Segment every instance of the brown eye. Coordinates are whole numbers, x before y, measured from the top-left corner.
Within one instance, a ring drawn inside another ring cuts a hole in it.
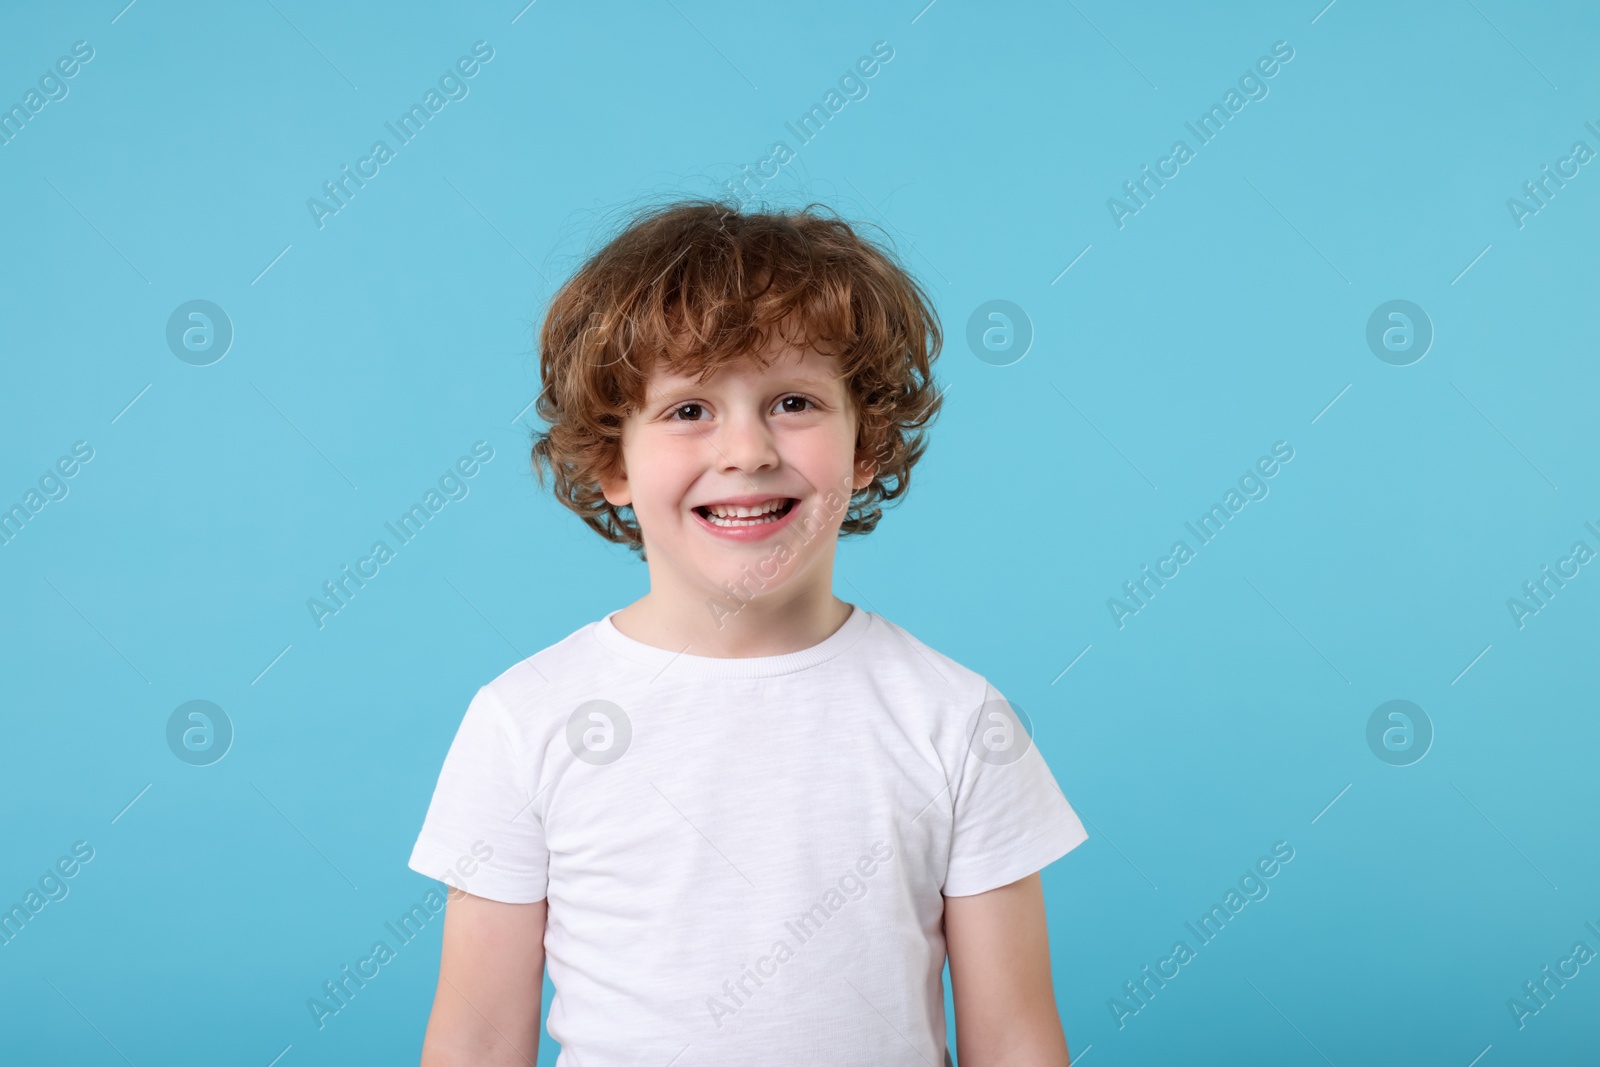
[[[806,397],[798,395],[791,395],[781,399],[780,404],[786,404],[790,402],[796,402],[802,405],[812,405],[812,402]],[[790,413],[795,413],[805,410],[804,406],[797,408],[784,409]]]
[[[698,404],[691,403],[682,405],[673,410],[671,417],[676,421],[698,421],[697,418],[676,419],[678,415],[685,411],[699,412],[702,406]]]

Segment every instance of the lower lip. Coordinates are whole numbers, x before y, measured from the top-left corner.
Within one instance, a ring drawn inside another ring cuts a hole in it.
[[[767,539],[788,525],[801,509],[801,502],[796,500],[786,513],[776,520],[743,526],[731,527],[718,526],[691,509],[691,515],[702,528],[720,539],[736,542],[757,542]]]

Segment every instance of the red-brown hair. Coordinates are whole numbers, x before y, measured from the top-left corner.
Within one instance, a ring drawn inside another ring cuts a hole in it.
[[[631,508],[612,506],[602,495],[599,478],[620,470],[622,426],[627,415],[644,402],[646,385],[658,358],[672,371],[706,378],[735,361],[759,359],[774,329],[791,344],[836,354],[857,414],[857,458],[877,464],[873,482],[852,495],[840,536],[871,532],[882,516],[881,503],[894,501],[908,491],[911,469],[927,448],[924,430],[942,406],[930,372],[943,341],[938,319],[925,292],[891,253],[860,237],[850,224],[820,204],[782,213],[744,213],[728,203],[692,199],[645,210],[581,266],[551,300],[539,337],[542,389],[535,408],[549,428],[534,435],[531,464],[542,485],[548,467],[557,499],[605,538],[643,553],[643,541]]]

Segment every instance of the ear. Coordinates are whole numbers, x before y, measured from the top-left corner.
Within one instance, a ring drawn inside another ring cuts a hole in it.
[[[856,464],[853,474],[852,486],[855,491],[864,489],[871,484],[877,473],[877,465],[871,458],[860,458]]]
[[[858,446],[853,474],[852,486],[856,492],[869,486],[877,475],[879,470],[879,459],[882,455],[884,444],[879,436],[866,434],[865,429],[858,436]],[[859,445],[863,438],[869,438],[869,442],[864,446]]]
[[[631,488],[626,473],[622,468],[619,460],[618,470],[614,473],[602,475],[598,480],[604,497],[611,505],[619,507],[631,504]]]

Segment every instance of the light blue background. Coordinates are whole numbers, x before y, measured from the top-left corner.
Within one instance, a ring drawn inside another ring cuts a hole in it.
[[[1207,5],[828,3],[763,9],[685,0],[610,5],[193,3],[10,5],[0,35],[0,103],[11,104],[79,39],[96,55],[0,154],[6,226],[0,268],[0,502],[9,507],[79,439],[96,455],[0,554],[4,751],[0,904],[10,904],[79,839],[97,855],[0,955],[7,1051],[20,1062],[299,1065],[415,1061],[437,975],[438,920],[319,1032],[305,1003],[433,884],[404,867],[445,749],[475,688],[513,663],[645,592],[646,570],[541,493],[525,461],[538,366],[531,333],[555,287],[633,206],[719,190],[881,39],[896,55],[766,192],[772,205],[819,200],[881,227],[933,294],[948,337],[937,375],[951,391],[908,500],[840,553],[836,590],[989,677],[1035,720],[1037,740],[1092,839],[1045,872],[1058,1003],[1074,1056],[1101,1063],[1553,1064],[1578,1062],[1600,1039],[1600,965],[1590,964],[1519,1031],[1506,1002],[1600,923],[1595,646],[1600,578],[1589,566],[1519,630],[1505,602],[1600,523],[1594,323],[1600,164],[1590,164],[1519,230],[1505,202],[1600,123],[1600,16],[1577,1],[1525,7],[1498,0]],[[320,231],[304,204],[479,39],[496,51],[469,87]],[[479,439],[495,460],[321,631],[304,604]],[[1296,450],[1270,487],[1120,630],[1105,604],[1279,439]],[[1270,888],[1120,1030],[1107,1004],[1279,840],[1297,850]],[[1105,204],[1281,39],[1294,60],[1120,230]],[[222,762],[192,768],[166,748],[166,718],[191,698],[219,703],[238,732]],[[221,362],[195,368],[166,348],[168,314],[197,297],[226,308],[237,337]],[[1368,314],[1399,297],[1426,309],[1437,336],[1420,363],[1391,367],[1365,345]],[[1387,766],[1364,740],[1372,709],[1400,697],[1426,709],[1437,737],[1420,763]],[[1036,334],[1025,359],[996,368],[967,349],[967,317],[991,298],[1022,305]]]

